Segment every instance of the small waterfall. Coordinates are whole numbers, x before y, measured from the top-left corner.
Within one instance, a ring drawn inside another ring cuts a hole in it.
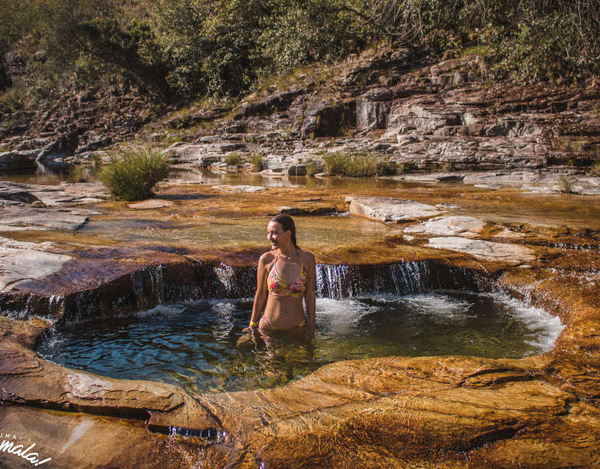
[[[60,317],[64,310],[65,298],[59,295],[55,295],[45,296],[40,294],[30,293],[23,293],[13,290],[12,291],[4,292],[0,295],[0,314],[20,320],[24,320],[33,316],[37,316],[49,319],[54,319]]]
[[[231,298],[248,297],[253,296],[256,285],[256,268],[242,268],[230,266],[222,263],[218,266],[213,268],[215,279],[213,283],[213,288],[207,292],[207,297],[220,298]]]
[[[201,262],[182,261],[178,263],[146,267],[88,289],[64,296],[44,296],[39,294],[16,292],[3,292],[0,296],[0,313],[23,319],[35,315],[70,322],[92,318],[118,316],[135,311],[150,309],[160,304],[207,298],[250,298],[254,296],[256,285],[256,267],[241,267],[224,264],[213,265]],[[425,260],[421,261],[368,265],[334,265],[318,264],[316,268],[317,297],[344,298],[372,294],[392,293],[398,295],[415,294],[430,290],[449,289],[463,289],[478,290],[489,289],[490,279],[469,269],[453,267],[438,261]]]
[[[423,261],[392,264],[364,265],[317,265],[317,296],[322,297],[335,298],[352,297],[372,293],[391,293],[401,295],[419,293],[431,287],[428,263]]]

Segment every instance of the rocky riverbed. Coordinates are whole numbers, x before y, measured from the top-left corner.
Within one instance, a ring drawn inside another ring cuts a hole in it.
[[[565,194],[539,195],[503,186],[493,190],[455,182],[422,183],[390,181],[322,180],[323,187],[284,177],[281,184],[206,184],[175,180],[163,185],[154,200],[131,204],[105,201],[106,193],[96,183],[44,187],[0,182],[0,309],[0,400],[0,429],[6,438],[51,458],[53,467],[125,467],[134,462],[139,467],[324,467],[561,467],[594,467],[600,465],[597,430],[599,425],[600,205],[597,197]],[[560,317],[565,326],[551,352],[517,360],[464,357],[378,358],[334,363],[282,388],[219,394],[192,394],[174,385],[145,381],[121,380],[65,368],[42,359],[34,350],[39,336],[57,324],[118,315],[186,298],[251,296],[256,260],[265,247],[264,228],[269,216],[280,211],[296,213],[300,246],[314,252],[320,264],[345,264],[364,279],[373,279],[393,263],[427,262],[433,286],[499,287]],[[6,467],[25,467],[26,460],[6,451],[0,457]]]

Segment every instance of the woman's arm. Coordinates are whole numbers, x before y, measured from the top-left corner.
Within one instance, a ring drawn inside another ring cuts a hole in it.
[[[314,330],[316,327],[316,264],[314,256],[310,253],[311,259],[309,265],[309,269],[307,285],[305,293],[305,299],[309,329]]]
[[[266,270],[265,253],[259,259],[257,270],[257,286],[250,321],[250,328],[257,327],[265,307],[268,296],[266,277]]]

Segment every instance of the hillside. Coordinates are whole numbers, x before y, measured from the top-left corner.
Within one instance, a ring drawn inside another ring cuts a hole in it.
[[[261,164],[272,173],[339,172],[354,175],[545,168],[554,173],[572,175],[600,171],[597,64],[596,1],[557,2],[552,6],[531,1],[505,5],[490,0],[453,2],[450,6],[435,2],[364,1],[292,2],[232,2],[179,0],[175,2],[117,2],[94,4],[59,1],[16,3],[4,0],[3,14],[17,18],[0,33],[3,53],[0,134],[0,171],[4,173],[35,171],[38,165],[64,170],[75,164],[91,164],[118,152],[124,143],[168,148],[182,168],[246,166],[246,170],[258,170]],[[355,168],[334,167],[337,160],[347,159]],[[570,29],[578,34],[569,36],[563,33]]]

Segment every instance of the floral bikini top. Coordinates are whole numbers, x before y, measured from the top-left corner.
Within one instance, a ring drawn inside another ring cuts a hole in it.
[[[298,298],[303,296],[305,292],[307,283],[308,273],[302,262],[300,257],[300,272],[295,281],[289,284],[280,276],[277,270],[277,258],[273,265],[267,279],[267,285],[269,293],[274,296],[281,297],[290,296]]]

